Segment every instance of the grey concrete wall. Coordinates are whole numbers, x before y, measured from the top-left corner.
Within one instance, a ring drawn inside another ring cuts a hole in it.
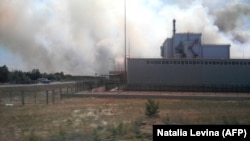
[[[197,59],[128,59],[128,84],[148,84],[171,85],[189,86],[200,85],[250,85],[250,60],[228,59],[205,59],[201,60]]]

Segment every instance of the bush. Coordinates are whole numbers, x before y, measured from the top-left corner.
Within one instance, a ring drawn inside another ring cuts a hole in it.
[[[145,106],[146,106],[145,109],[145,115],[149,117],[154,117],[158,116],[159,110],[159,103],[151,99],[147,99],[147,102]]]

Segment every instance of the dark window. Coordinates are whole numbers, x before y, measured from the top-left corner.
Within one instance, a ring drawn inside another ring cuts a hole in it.
[[[195,60],[194,62],[193,60],[193,64],[196,64]]]
[[[168,60],[167,62],[166,60],[166,64],[169,64]]]
[[[229,62],[224,62],[224,65],[227,65],[228,63]]]
[[[184,61],[181,61],[182,66],[184,63]]]
[[[185,61],[185,64],[188,64],[188,61]]]
[[[147,64],[150,64],[150,61],[146,61]]]
[[[228,62],[229,65],[233,64],[231,63],[233,62]]]
[[[209,62],[205,61],[205,65],[209,64],[207,63]]]
[[[247,62],[244,62],[244,65],[247,65]]]

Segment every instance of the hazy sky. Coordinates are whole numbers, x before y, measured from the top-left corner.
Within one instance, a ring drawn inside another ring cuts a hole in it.
[[[121,70],[123,66],[124,48],[124,4],[123,0],[21,0],[0,0],[0,66],[7,65],[10,70],[15,69],[19,69],[27,71],[37,68],[42,72],[57,72],[62,71],[69,74],[82,75],[107,74],[110,69]],[[176,23],[177,32],[195,32],[202,33],[204,43],[227,44],[231,44],[231,58],[250,58],[250,0],[127,0],[127,43],[131,57],[146,57],[150,58],[155,57],[160,58],[160,47],[167,36],[171,38],[172,30],[172,21],[175,17]]]

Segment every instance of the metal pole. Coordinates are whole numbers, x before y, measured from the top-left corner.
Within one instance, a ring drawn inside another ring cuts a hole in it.
[[[48,90],[46,90],[46,103],[48,106]]]
[[[126,56],[127,58],[126,51],[126,0],[124,0],[124,75],[125,79],[124,77],[126,83],[126,77],[127,79],[126,74],[126,70],[127,72],[126,67],[126,62],[127,64]]]
[[[55,91],[53,89],[52,92],[52,103],[54,104]]]
[[[62,99],[62,88],[60,88],[60,102]]]
[[[34,100],[35,98],[35,105],[36,103],[36,98],[37,92],[35,92]]]
[[[84,84],[83,80],[80,84],[80,90],[81,92],[84,88]]]
[[[25,103],[24,91],[21,92],[22,98],[22,105],[26,104]]]
[[[79,82],[77,80],[76,85],[76,92],[80,91],[79,90]]]
[[[10,91],[10,103],[12,103],[12,91]]]

